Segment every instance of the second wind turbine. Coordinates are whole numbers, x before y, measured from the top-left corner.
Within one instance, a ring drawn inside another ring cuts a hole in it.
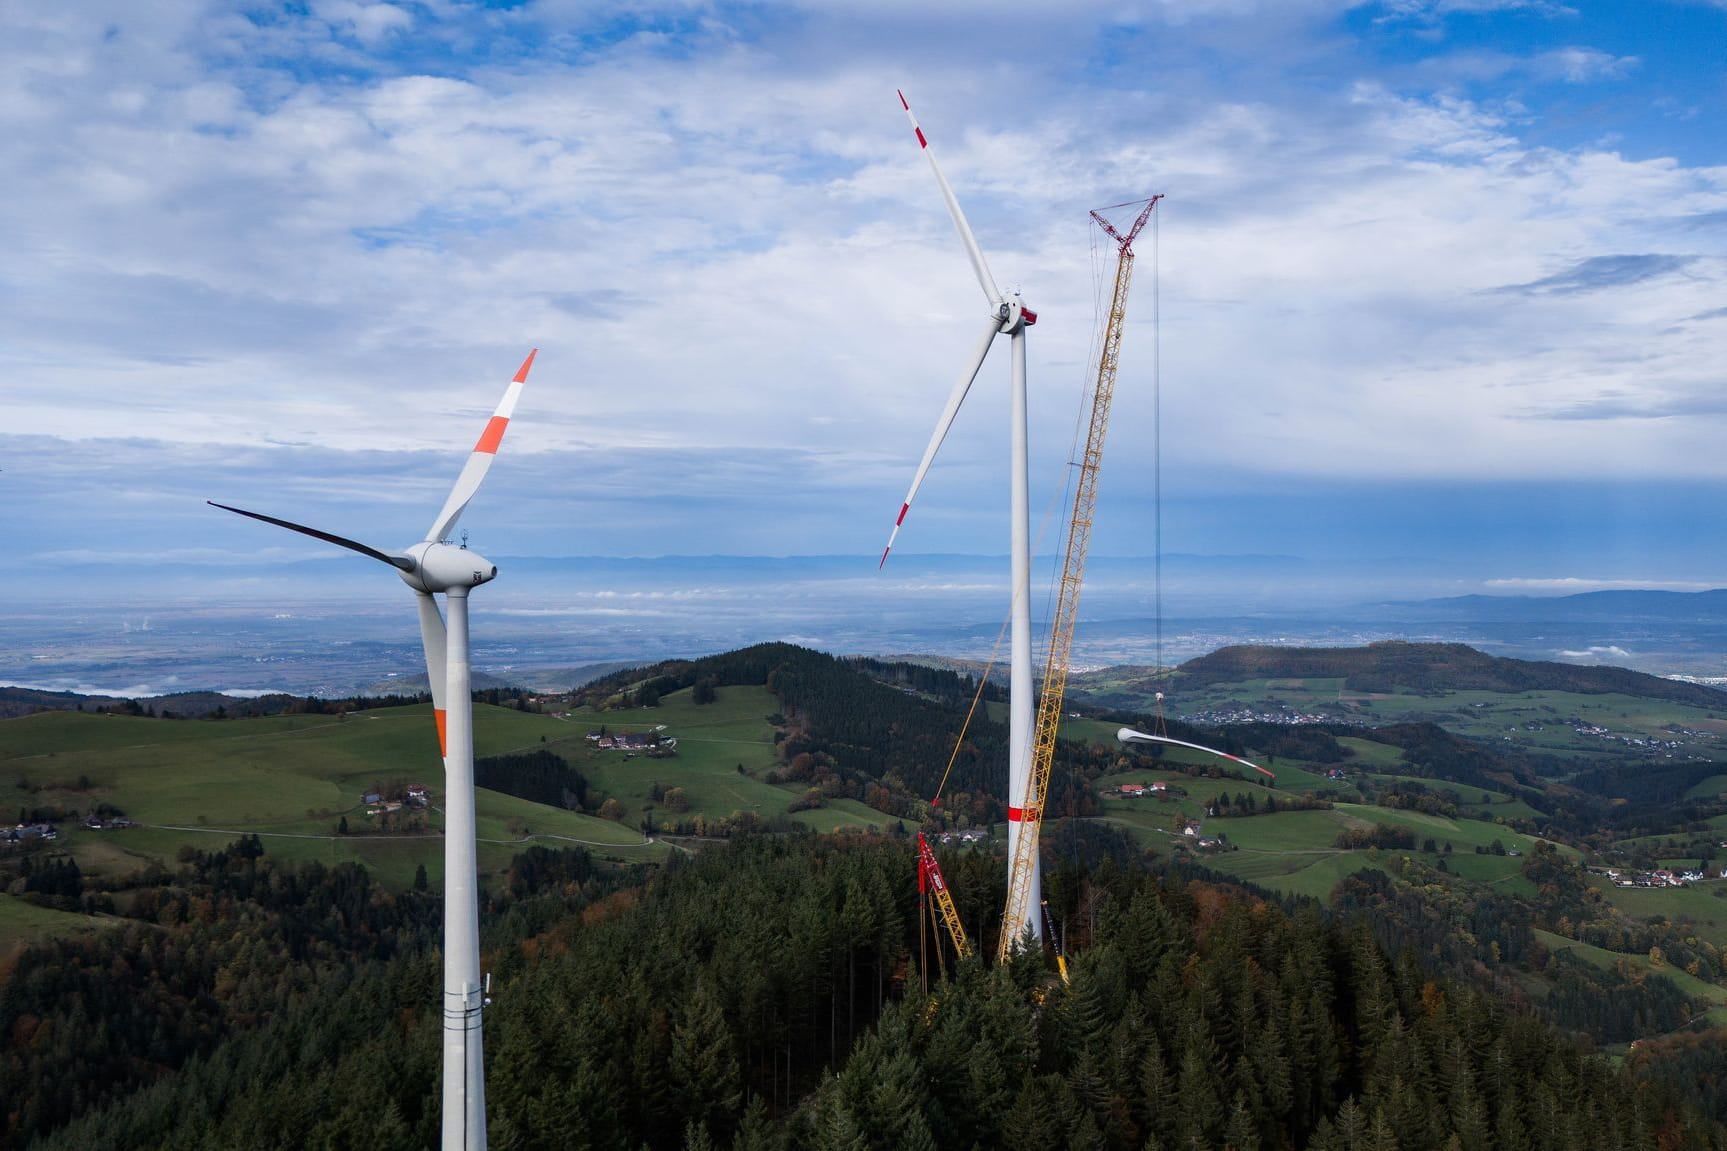
[[[1011,360],[1011,618],[1008,866],[1017,858],[1020,836],[1034,836],[1033,865],[1026,908],[1041,907],[1041,876],[1034,844],[1040,828],[1016,805],[1027,792],[1033,736],[1033,691],[1030,613],[1030,549],[1026,364],[1026,330],[1036,322],[1036,313],[1025,307],[1017,292],[1009,296],[998,290],[974,235],[902,91],[899,99],[929,163],[988,305],[989,315],[973,354],[950,395],[910,485],[878,567],[883,566],[911,504],[997,336],[1009,335]],[[1028,932],[1041,939],[1041,924],[1036,915],[1022,914],[1003,921],[1004,938],[1016,940]]]

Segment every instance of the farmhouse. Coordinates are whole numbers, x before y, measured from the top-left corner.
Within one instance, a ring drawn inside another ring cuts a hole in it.
[[[51,822],[35,822],[33,823],[20,823],[14,828],[0,830],[0,841],[9,844],[19,843],[35,839],[52,842],[58,838],[58,831]]]

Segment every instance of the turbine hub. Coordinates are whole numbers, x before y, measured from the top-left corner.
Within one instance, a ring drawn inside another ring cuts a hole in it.
[[[415,570],[401,572],[402,580],[417,590],[432,593],[475,587],[496,578],[498,568],[494,564],[466,548],[449,543],[438,542],[417,544],[406,553],[415,560]]]
[[[1023,325],[1029,327],[1037,322],[1037,314],[1023,305],[1023,301],[1016,295],[1002,301],[997,313],[1000,324],[999,331],[1004,334],[1012,334]]]

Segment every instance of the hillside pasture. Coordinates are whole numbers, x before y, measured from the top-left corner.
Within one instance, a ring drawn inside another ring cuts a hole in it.
[[[1336,739],[1339,744],[1353,753],[1343,766],[1350,771],[1360,770],[1375,771],[1390,770],[1404,762],[1404,752],[1401,748],[1364,737],[1352,736],[1341,736]]]
[[[1727,989],[1698,978],[1685,971],[1665,963],[1657,965],[1645,953],[1629,954],[1610,951],[1541,929],[1534,929],[1535,937],[1553,953],[1565,952],[1603,970],[1613,970],[1621,964],[1674,982],[1686,996],[1711,1004],[1706,1017],[1711,1026],[1727,1026]]]
[[[62,823],[60,844],[88,873],[115,875],[137,870],[152,860],[171,866],[182,846],[207,851],[243,834],[259,834],[270,854],[286,861],[360,862],[392,886],[406,886],[422,863],[433,878],[442,876],[441,768],[428,704],[327,716],[301,715],[215,721],[182,721],[64,712],[23,717],[0,724],[0,784],[10,784],[21,804],[87,811],[103,802],[121,808],[139,827],[93,831]],[[623,859],[643,856],[639,830],[480,789],[477,803],[483,868],[496,871],[531,840],[514,830],[522,826],[551,842],[578,842]],[[365,789],[390,781],[426,783],[433,791],[432,810],[425,812],[426,835],[365,835],[368,819],[359,801]],[[475,711],[476,754],[483,756],[544,746],[542,736],[568,736],[569,725],[553,717],[477,704]],[[353,835],[336,835],[338,822],[345,817]]]
[[[1715,799],[1727,791],[1727,774],[1719,774],[1700,781],[1687,791],[1686,797],[1693,799]]]
[[[1362,853],[1338,851],[1312,853],[1307,855],[1250,852],[1245,850],[1204,857],[1203,862],[1217,871],[1283,894],[1308,897],[1328,903],[1332,891],[1341,880],[1362,870],[1384,870],[1373,859]]]
[[[39,906],[12,895],[0,894],[0,962],[16,948],[52,937],[61,937],[112,926],[123,921],[110,917],[96,917]]]
[[[1676,922],[1684,917],[1690,921],[1697,936],[1721,948],[1727,948],[1727,881],[1715,881],[1675,888],[1620,888],[1604,877],[1591,874],[1589,884],[1600,891],[1607,902],[1624,913],[1638,919],[1664,919]]]
[[[764,818],[782,812],[799,791],[767,783],[760,777],[777,765],[771,728],[765,718],[778,710],[778,701],[765,687],[722,687],[714,704],[694,705],[689,689],[665,695],[657,707],[624,711],[572,712],[565,735],[555,748],[600,791],[624,805],[633,826],[648,809],[662,822],[697,814],[720,817],[751,810]],[[635,752],[601,749],[584,735],[603,727],[609,733],[645,732],[664,727],[662,735],[677,739],[675,755],[657,760]],[[682,788],[688,805],[687,812],[670,812],[650,794],[656,782],[662,789]]]
[[[803,810],[792,814],[793,820],[818,832],[831,832],[862,829],[885,831],[902,822],[892,815],[876,810],[856,800],[842,798],[828,801],[823,807]],[[911,824],[907,824],[908,830],[914,830]]]

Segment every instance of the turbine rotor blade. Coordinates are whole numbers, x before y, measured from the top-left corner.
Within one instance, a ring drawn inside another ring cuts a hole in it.
[[[945,177],[923,132],[902,91],[896,91],[922,150],[930,164],[955,226],[966,249],[978,281],[991,305],[1000,305],[1004,299],[990,273],[981,250],[952,189]]]
[[[405,572],[413,572],[417,565],[411,557],[400,555],[392,555],[350,539],[278,518],[206,500],[209,505],[237,514],[281,527],[337,545],[384,562]]]
[[[1134,729],[1123,727],[1117,733],[1118,741],[1124,743],[1136,742],[1151,743],[1182,747],[1217,756],[1249,767],[1268,777],[1275,778],[1274,773],[1250,760],[1210,747],[1169,737],[1140,732]]]
[[[421,634],[441,756],[447,754],[446,714],[447,674],[447,629],[433,595],[421,591],[416,593],[419,612]]]
[[[977,346],[967,369],[959,379],[950,395],[914,476],[878,565],[878,572],[883,567],[900,528],[919,489],[967,394],[991,348],[1001,326],[993,317]]]
[[[535,348],[528,355],[509,385],[458,477],[443,507],[423,542],[437,542],[448,537],[466,506],[478,490],[496,455],[516,403],[537,352]]]

